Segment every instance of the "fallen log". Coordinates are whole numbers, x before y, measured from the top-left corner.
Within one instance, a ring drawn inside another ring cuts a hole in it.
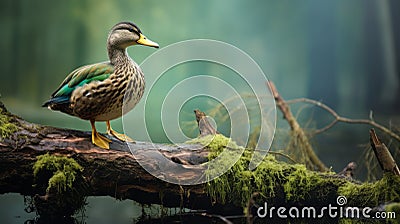
[[[110,150],[101,149],[91,144],[91,133],[87,132],[50,127],[30,123],[8,112],[0,101],[0,193],[14,192],[29,196],[33,196],[36,208],[41,210],[43,214],[72,215],[76,210],[67,210],[70,204],[83,198],[79,196],[102,196],[106,195],[119,199],[131,199],[143,204],[160,204],[166,207],[183,207],[193,209],[205,209],[212,212],[226,214],[239,214],[252,201],[252,206],[256,207],[266,201],[271,205],[303,205],[325,206],[330,203],[335,203],[338,196],[349,196],[349,205],[366,206],[388,201],[400,201],[400,190],[390,185],[400,185],[399,176],[388,175],[378,182],[362,184],[340,175],[310,171],[302,164],[289,164],[277,161],[273,156],[267,156],[256,170],[251,171],[247,169],[252,154],[252,150],[246,149],[238,162],[227,172],[218,178],[207,183],[187,186],[167,183],[148,173],[140,164],[145,164],[156,169],[160,161],[152,158],[164,157],[171,164],[203,164],[229,145],[207,147],[197,144],[168,145],[139,142],[132,144],[130,148],[116,139],[110,144]],[[73,167],[68,176],[57,176],[57,172],[48,167],[46,159],[59,160],[63,163],[61,169]],[[72,187],[66,184],[51,189],[52,178],[61,177],[74,184]],[[211,125],[204,123],[206,128],[202,133],[210,133],[218,135]],[[63,207],[56,203],[59,191],[64,192]],[[189,168],[183,178],[193,178],[195,170]],[[202,120],[205,114],[195,110],[198,121]],[[174,175],[173,171],[166,170],[162,175]],[[148,154],[156,155],[149,159]],[[42,173],[35,176],[37,170]],[[81,198],[67,198],[76,196]],[[254,211],[249,207],[247,211]],[[259,195],[258,199],[252,196]],[[370,201],[372,193],[374,197]]]
[[[114,138],[109,151],[91,144],[91,132],[71,130],[51,127],[30,123],[8,112],[0,101],[0,112],[3,121],[2,127],[7,125],[7,129],[12,130],[8,135],[5,131],[1,133],[2,137],[0,143],[0,193],[16,192],[25,195],[34,195],[39,193],[33,186],[35,182],[33,167],[37,160],[37,156],[49,153],[74,159],[83,169],[82,174],[90,189],[86,192],[86,196],[103,196],[107,195],[119,199],[131,199],[143,204],[162,204],[169,207],[179,207],[204,208],[211,207],[211,201],[207,196],[203,185],[199,185],[186,187],[168,183],[161,180],[148,173],[138,162],[152,164],[157,164],[158,161],[144,161],[143,154],[150,153],[168,158],[173,162],[192,164],[201,163],[207,160],[207,151],[201,146],[193,144],[176,147],[165,144],[156,144],[144,142],[134,143],[132,147],[137,151],[134,156],[126,145]],[[188,169],[188,179],[192,170]]]

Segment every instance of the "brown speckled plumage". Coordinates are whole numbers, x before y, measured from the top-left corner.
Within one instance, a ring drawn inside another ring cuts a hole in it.
[[[125,53],[124,55],[126,62],[114,65],[115,69],[108,79],[100,82],[93,82],[76,89],[72,94],[69,106],[73,115],[81,118],[87,120],[103,121],[112,120],[122,116],[123,102],[125,105],[124,112],[127,112],[137,104],[143,95],[145,84],[143,73],[137,64],[130,59]],[[126,95],[126,102],[123,101]],[[126,104],[130,104],[129,108]]]
[[[139,101],[143,95],[145,84],[144,75],[140,68],[127,54],[126,48],[133,45],[139,44],[158,48],[158,44],[147,39],[135,24],[128,22],[122,22],[115,25],[110,32],[107,41],[107,48],[110,61],[84,66],[76,69],[66,78],[52,95],[52,98],[44,103],[43,105],[53,110],[57,110],[86,120],[90,120],[92,125],[92,140],[94,144],[107,149],[109,140],[98,134],[94,126],[94,121],[106,121],[107,125],[108,133],[122,140],[129,138],[112,130],[109,121],[117,118],[130,111]]]

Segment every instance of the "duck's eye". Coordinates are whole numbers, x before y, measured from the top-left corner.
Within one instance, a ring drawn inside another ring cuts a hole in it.
[[[137,33],[135,32],[137,31],[132,28],[128,28],[129,31],[133,33]]]

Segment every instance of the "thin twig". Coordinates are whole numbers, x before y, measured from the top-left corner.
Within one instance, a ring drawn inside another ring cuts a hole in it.
[[[287,104],[292,104],[301,102],[315,105],[323,109],[329,113],[334,117],[334,120],[330,123],[324,127],[316,130],[313,134],[318,134],[328,130],[329,129],[333,127],[336,123],[340,122],[358,124],[367,124],[372,126],[380,130],[400,142],[400,136],[395,133],[386,127],[374,121],[372,114],[372,112],[370,112],[369,119],[353,119],[345,117],[340,116],[338,113],[328,106],[319,101],[314,100],[306,98],[297,98],[299,99],[295,99],[286,101]]]
[[[271,151],[268,152],[268,153],[281,156],[286,158],[295,164],[299,163],[297,162],[292,158],[288,155],[281,152]]]

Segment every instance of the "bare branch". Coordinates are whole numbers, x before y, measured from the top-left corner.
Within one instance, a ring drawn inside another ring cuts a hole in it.
[[[334,119],[333,121],[324,127],[316,130],[313,134],[318,134],[328,130],[329,129],[333,127],[336,123],[340,122],[356,124],[367,124],[372,126],[380,130],[400,142],[400,136],[392,131],[388,128],[374,121],[372,111],[370,112],[369,119],[353,119],[345,117],[340,116],[338,113],[328,106],[319,101],[314,100],[306,98],[297,98],[299,99],[295,99],[286,101],[287,104],[292,104],[301,102],[303,103],[307,103],[315,105],[323,109],[332,115]]]
[[[301,146],[312,164],[316,168],[321,171],[325,171],[329,170],[325,165],[318,157],[314,151],[312,147],[306,134],[297,121],[293,115],[287,102],[280,95],[272,81],[267,82],[267,83],[275,100],[277,106],[282,113],[284,117],[287,121],[291,129],[294,138],[297,145]]]
[[[281,152],[273,151],[271,151],[267,152],[274,155],[278,155],[286,158],[291,161],[291,162],[295,164],[297,163],[299,162],[297,162],[292,158],[288,155]]]

